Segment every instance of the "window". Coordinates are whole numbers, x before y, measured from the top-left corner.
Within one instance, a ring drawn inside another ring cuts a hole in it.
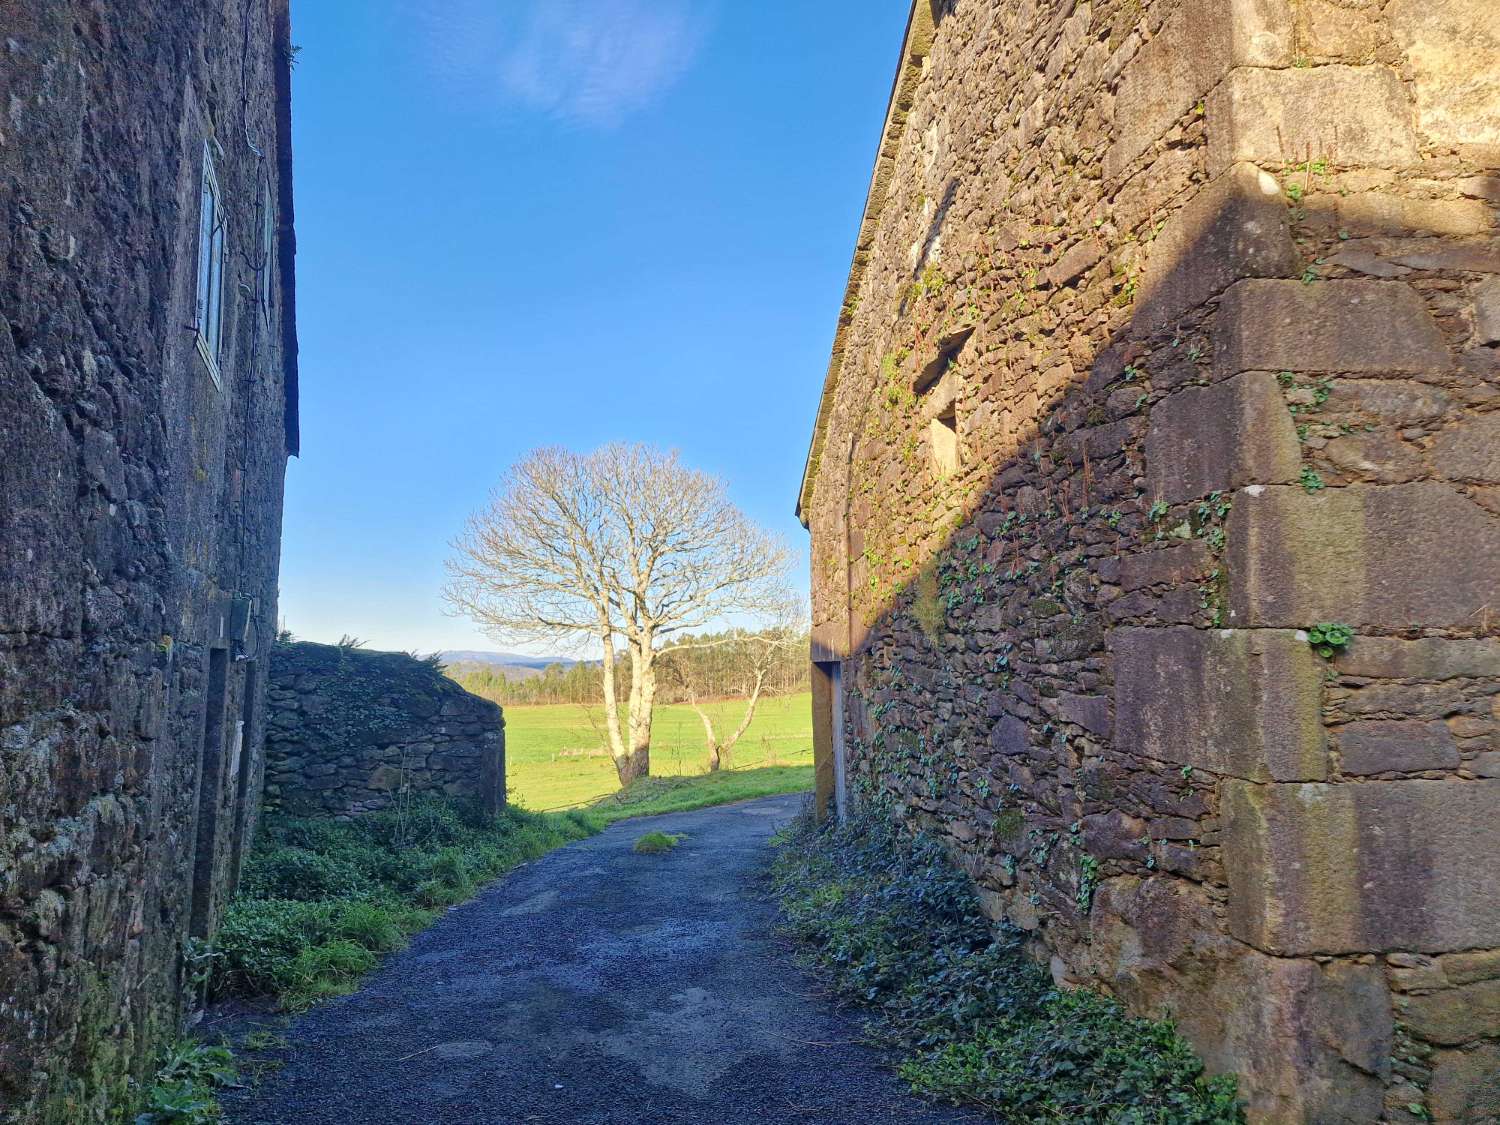
[[[930,437],[934,468],[939,477],[948,477],[958,470],[960,462],[960,450],[955,406],[951,405],[935,417],[930,424]]]
[[[202,186],[200,206],[196,317],[197,346],[217,387],[221,385],[219,362],[223,328],[223,289],[225,262],[225,230],[220,191],[209,146],[205,143],[203,155]]]
[[[957,400],[959,396],[961,376],[957,368],[959,356],[975,331],[974,326],[965,326],[940,338],[934,357],[919,370],[913,385],[914,392],[923,399],[923,413],[929,420],[929,439],[934,474],[940,479],[947,478],[959,470],[962,458],[957,422]]]
[[[913,386],[914,392],[920,395],[934,387],[954,364],[975,330],[971,325],[946,335],[940,339],[935,357],[919,370]]]
[[[274,265],[277,259],[275,241],[277,230],[275,205],[272,198],[271,187],[268,182],[264,188],[262,203],[262,246],[260,286],[260,296],[262,311],[268,324],[271,320]]]

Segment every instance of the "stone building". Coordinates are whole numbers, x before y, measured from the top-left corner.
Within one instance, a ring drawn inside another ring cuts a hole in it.
[[[1256,1122],[1500,1121],[1500,171],[1500,8],[1490,0],[949,0],[916,2],[905,41],[812,442],[798,513],[812,531],[816,735],[820,801],[841,805],[883,792],[902,815],[944,834],[993,913],[1025,929],[1059,981],[1104,987],[1138,1013],[1170,1013],[1216,1071],[1238,1072]]]
[[[377,652],[351,647],[301,642],[277,645],[270,666],[264,795],[264,807],[293,815],[349,817],[389,807],[403,797],[439,796],[473,801],[491,814],[505,807],[505,725],[500,705],[472,694],[447,676],[436,661],[403,653]]]
[[[290,48],[287,0],[97,3],[86,0],[29,0],[0,10],[0,583],[0,1119],[81,1123],[129,1108],[129,1076],[141,1077],[191,1001],[192,940],[210,937],[250,835],[261,784],[266,651],[275,634],[283,475],[298,440],[289,97]]]

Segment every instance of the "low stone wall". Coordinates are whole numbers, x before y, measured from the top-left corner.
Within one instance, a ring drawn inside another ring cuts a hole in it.
[[[265,796],[266,807],[293,814],[345,817],[386,808],[401,792],[475,798],[493,812],[504,806],[504,722],[501,707],[462,689],[431,663],[400,653],[385,653],[309,643],[279,645],[272,656]]]

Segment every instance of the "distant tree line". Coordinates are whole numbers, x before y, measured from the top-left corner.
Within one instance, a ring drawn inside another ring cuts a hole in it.
[[[468,691],[502,705],[585,703],[597,702],[600,694],[600,668],[599,663],[551,664],[538,671],[470,662],[458,662],[447,665],[447,674]]]
[[[781,629],[753,631],[736,630],[690,636],[659,651],[656,664],[661,671],[656,696],[659,703],[678,704],[719,699],[747,700],[755,693],[756,674],[763,675],[759,695],[772,697],[810,691],[807,635],[788,640]],[[503,705],[598,704],[602,669],[599,662],[551,664],[537,671],[470,662],[448,664],[447,674],[468,691]],[[630,675],[630,657],[623,650],[617,658],[622,679]]]

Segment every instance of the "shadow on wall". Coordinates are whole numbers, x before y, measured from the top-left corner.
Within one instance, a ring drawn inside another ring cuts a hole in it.
[[[1492,237],[1500,174],[1476,169],[1416,192],[1356,190],[1360,176],[1313,158],[1273,176],[1246,162],[1216,168],[1174,220],[1112,246],[1093,233],[1057,254],[1064,230],[1033,243],[1003,223],[947,250],[963,272],[946,278],[927,261],[959,187],[951,181],[893,316],[889,350],[848,395],[862,406],[823,440],[822,458],[846,460],[846,510],[832,494],[811,504],[818,600],[849,615],[818,625],[813,658],[841,664],[850,794],[893,793],[903,815],[946,836],[992,910],[1030,931],[1060,979],[1094,980],[1141,1012],[1171,1012],[1216,1070],[1237,1072],[1264,1119],[1376,1120],[1390,1085],[1500,1090],[1500,1055],[1462,986],[1420,993],[1442,974],[1413,974],[1445,953],[1500,948],[1500,747],[1494,703],[1500,683],[1500,410],[1493,409],[1500,324],[1500,243]],[[1323,660],[1300,631],[1321,622],[1348,623],[1356,634],[1348,651]],[[1415,1038],[1434,1050],[1413,1074],[1392,1074],[1393,1048]],[[1129,317],[1080,363],[1078,341],[1128,308]],[[827,710],[818,715],[823,801],[832,787]],[[942,449],[949,429],[957,444],[956,468]]]

